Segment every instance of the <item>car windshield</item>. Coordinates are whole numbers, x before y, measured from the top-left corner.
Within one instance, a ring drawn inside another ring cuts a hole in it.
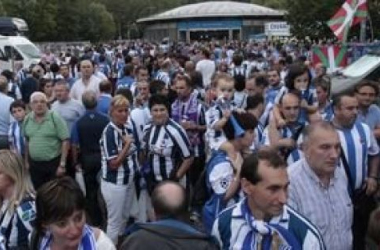
[[[41,54],[38,48],[33,45],[29,44],[19,44],[15,46],[26,55],[32,58],[41,58]]]
[[[352,64],[345,69],[344,69],[342,73],[346,76],[349,77],[360,77],[372,70],[375,67],[380,64],[380,58],[379,56],[371,55],[367,55],[362,57]]]

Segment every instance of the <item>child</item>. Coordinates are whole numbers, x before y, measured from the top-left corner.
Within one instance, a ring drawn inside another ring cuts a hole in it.
[[[285,85],[280,90],[275,99],[275,106],[273,109],[273,115],[276,123],[278,127],[282,127],[286,125],[284,120],[279,110],[278,105],[281,99],[286,93],[291,92],[295,92],[299,93],[301,100],[301,109],[299,119],[300,123],[305,123],[307,120],[312,121],[318,121],[318,102],[316,94],[315,88],[311,87],[310,84],[311,79],[309,71],[307,67],[301,64],[294,64],[290,66],[288,74],[286,78]]]
[[[25,140],[22,129],[22,124],[26,115],[26,107],[24,103],[20,100],[17,100],[12,103],[10,107],[10,111],[14,119],[15,120],[11,122],[9,129],[8,137],[9,139],[10,150],[18,154],[23,157],[24,156],[25,144]]]
[[[233,103],[234,91],[234,79],[230,75],[226,74],[220,74],[216,76],[214,81],[217,95],[217,99],[209,109],[206,113],[206,122],[207,126],[206,137],[211,151],[222,150],[226,152],[229,157],[233,160],[237,156],[230,152],[234,152],[233,147],[227,140],[223,132],[223,128],[226,124],[230,118],[232,112],[235,108]]]

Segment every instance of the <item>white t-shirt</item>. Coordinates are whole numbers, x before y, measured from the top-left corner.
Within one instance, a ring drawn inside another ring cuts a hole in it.
[[[93,75],[92,75],[87,86],[83,84],[82,78],[78,79],[73,85],[70,92],[70,97],[81,102],[82,104],[82,96],[85,91],[90,90],[94,91],[97,95],[98,96],[100,95],[99,84],[102,81],[99,78]]]
[[[96,245],[97,249],[106,250],[116,250],[116,248],[112,242],[108,237],[103,231],[101,231],[99,236],[96,242]]]
[[[200,60],[196,65],[196,71],[198,71],[202,74],[203,84],[204,88],[208,87],[211,83],[211,79],[214,73],[215,73],[215,69],[216,67],[214,61],[206,59],[202,59],[204,60]]]

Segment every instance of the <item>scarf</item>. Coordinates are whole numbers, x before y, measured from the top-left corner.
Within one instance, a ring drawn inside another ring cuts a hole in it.
[[[78,250],[95,250],[97,249],[96,244],[96,238],[94,233],[91,227],[87,225],[85,225],[83,229],[82,237],[79,247],[78,245]],[[40,250],[50,250],[50,246],[53,238],[51,233],[49,231],[42,239],[41,244],[41,246]]]
[[[172,118],[175,122],[180,123],[183,121],[187,121],[191,122],[195,124],[198,124],[198,104],[197,95],[194,91],[190,96],[189,100],[187,102],[183,102],[178,99],[172,104]],[[201,144],[201,141],[200,136],[198,131],[185,130],[188,136],[190,142],[193,147]]]
[[[260,220],[256,220],[252,215],[248,206],[247,199],[242,202],[241,208],[242,214],[247,224],[250,228],[251,232],[247,234],[244,240],[242,250],[279,250],[277,249],[286,250],[300,250],[302,249],[299,243],[293,234],[283,227],[281,225],[269,222],[270,223]]]

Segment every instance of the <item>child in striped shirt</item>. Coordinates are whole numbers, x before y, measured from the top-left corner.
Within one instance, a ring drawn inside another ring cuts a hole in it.
[[[20,100],[17,100],[12,103],[10,107],[10,111],[14,119],[11,123],[9,129],[8,137],[9,139],[10,150],[21,156],[24,156],[25,144],[25,140],[22,129],[22,124],[26,115],[26,107],[24,103]]]

